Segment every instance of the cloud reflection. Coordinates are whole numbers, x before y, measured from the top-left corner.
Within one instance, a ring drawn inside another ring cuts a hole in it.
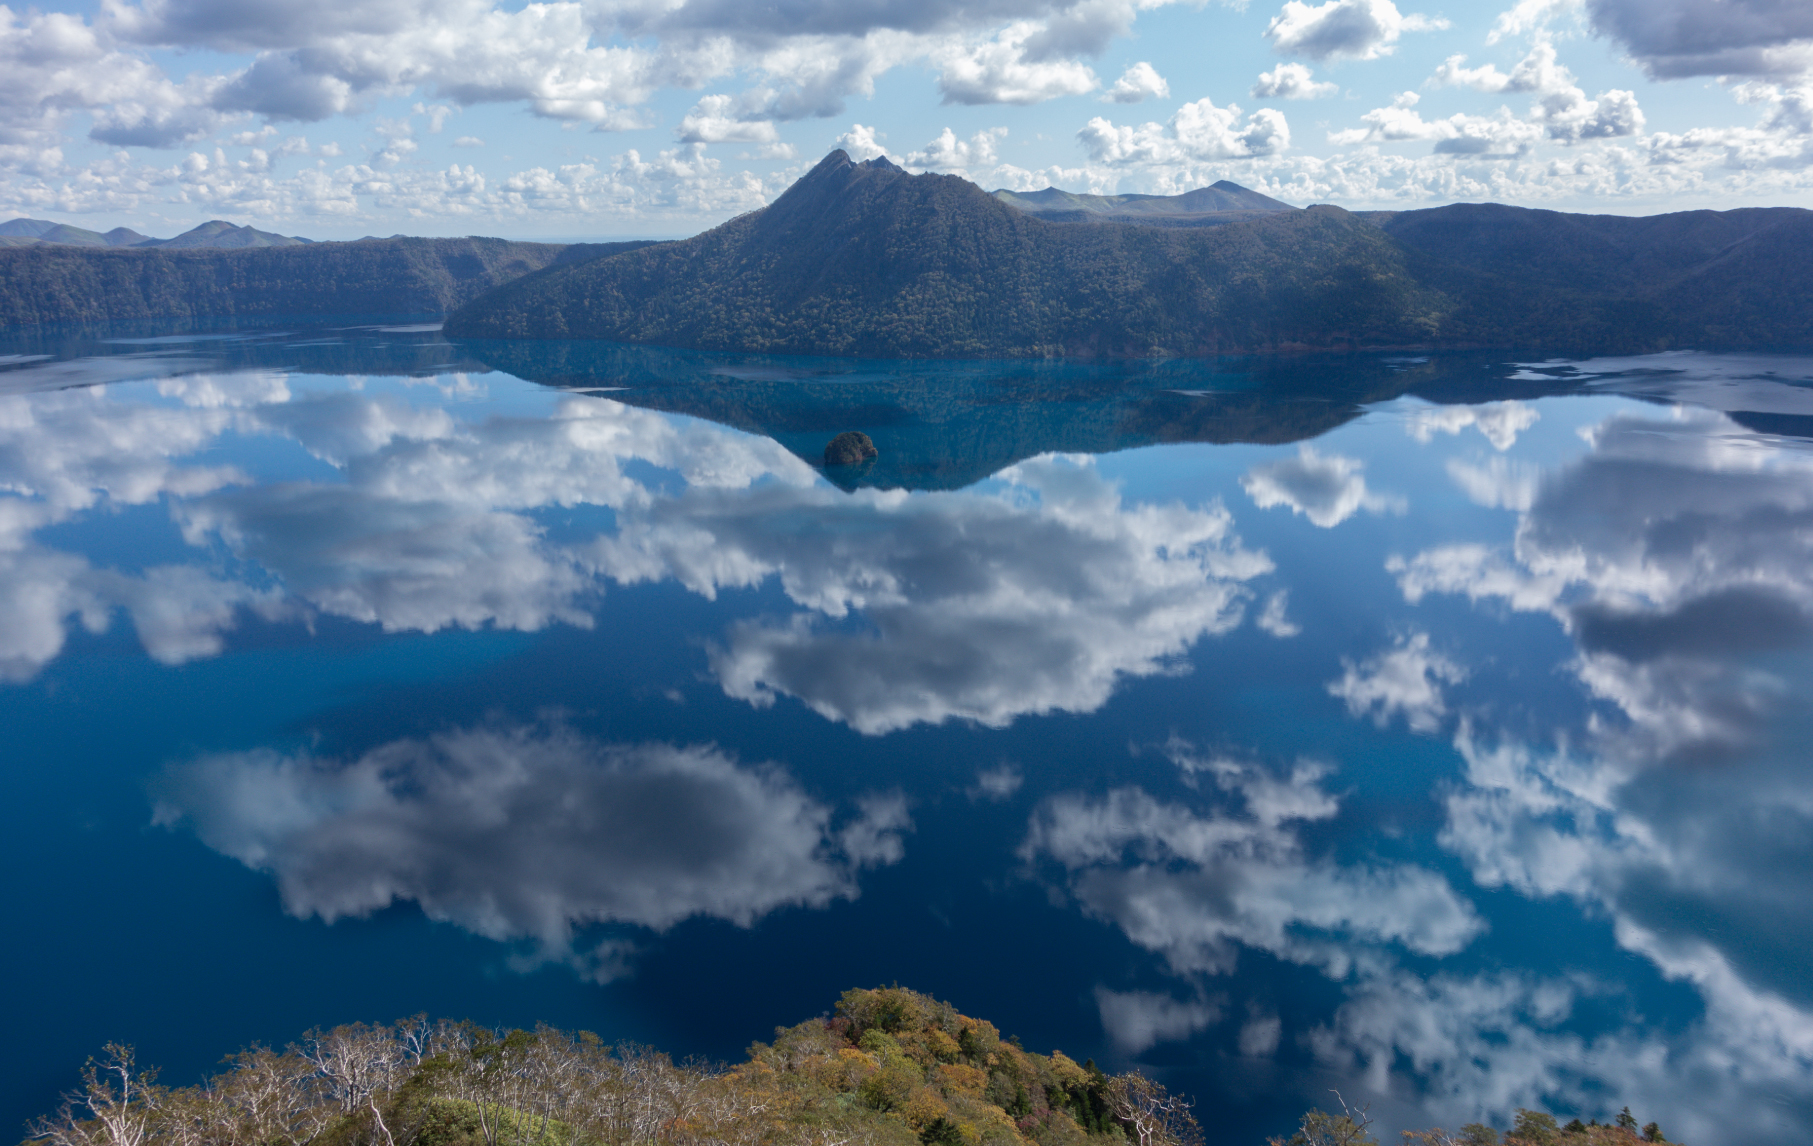
[[[601,980],[622,969],[621,942],[593,952],[574,951],[575,933],[591,924],[625,924],[660,932],[694,916],[747,925],[783,906],[819,907],[856,896],[859,869],[898,862],[911,821],[899,796],[869,796],[854,815],[837,816],[774,765],[747,766],[713,747],[600,744],[561,727],[471,728],[388,743],[347,762],[263,751],[210,756],[168,769],[158,786],[157,823],[190,828],[211,848],[276,877],[287,912],[327,920],[368,915],[399,901],[413,901],[429,916],[496,940],[532,940],[541,958],[562,958]]]
[[[1057,865],[1068,893],[1086,913],[1119,927],[1135,944],[1159,954],[1176,974],[1227,974],[1234,969],[1240,947],[1254,948],[1342,979],[1371,952],[1393,946],[1423,955],[1448,955],[1462,949],[1485,928],[1477,912],[1440,874],[1409,863],[1343,863],[1312,853],[1300,837],[1300,826],[1334,817],[1339,803],[1320,788],[1327,767],[1301,763],[1285,778],[1253,765],[1197,756],[1188,746],[1173,743],[1171,753],[1188,771],[1209,775],[1238,809],[1198,808],[1160,801],[1139,788],[1120,788],[1099,797],[1060,795],[1046,800],[1033,816],[1020,855],[1033,866]]]
[[[1283,505],[1320,528],[1332,528],[1364,509],[1371,512],[1405,512],[1404,499],[1379,495],[1369,490],[1362,473],[1363,462],[1339,455],[1322,455],[1308,445],[1302,445],[1297,457],[1256,465],[1240,479],[1242,486],[1260,509]]]
[[[1763,654],[1805,649],[1813,639],[1813,456],[1756,434],[1717,412],[1679,408],[1664,416],[1620,412],[1592,430],[1590,454],[1546,478],[1522,518],[1510,553],[1479,545],[1439,546],[1390,563],[1406,599],[1414,603],[1429,593],[1454,593],[1554,615],[1577,640],[1576,674],[1592,693],[1623,711],[1628,752],[1663,758],[1713,758],[1753,746],[1786,700],[1786,680],[1770,669]]]

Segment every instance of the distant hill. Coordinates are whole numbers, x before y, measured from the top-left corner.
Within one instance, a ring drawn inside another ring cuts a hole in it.
[[[172,239],[155,239],[122,226],[103,233],[49,221],[19,218],[0,225],[0,246],[26,246],[38,243],[96,247],[130,247],[238,249],[252,247],[292,246],[310,243],[309,239],[279,235],[219,220],[204,223]]]
[[[994,191],[993,196],[1012,207],[1050,222],[1117,222],[1158,226],[1196,226],[1215,225],[1298,208],[1225,180],[1178,195],[1166,196],[1132,194],[1108,196],[1089,195],[1050,188],[1034,192]]]
[[[769,206],[694,238],[527,276],[450,316],[449,334],[479,338],[595,338],[711,349],[917,357],[1200,354],[1309,345],[1376,346],[1419,344],[1433,337],[1450,303],[1413,281],[1398,247],[1377,227],[1332,206],[1273,212],[1252,221],[1210,228],[1054,225],[1024,213],[955,176],[911,175],[882,159],[857,164],[837,150]]]
[[[348,243],[296,243],[288,246],[107,248],[42,243],[24,248],[0,249],[0,327],[145,319],[333,315],[440,315],[513,278],[549,266],[573,247],[482,238],[445,239],[399,238]],[[586,245],[580,256],[597,257],[648,245],[639,243]]]
[[[1671,348],[1813,348],[1813,212],[1795,209],[1694,212],[1635,219],[1476,205],[1360,216],[1329,206],[1269,209],[1216,226],[1158,227],[1112,221],[1109,213],[1271,200],[1229,183],[1178,197],[1021,196],[1041,210],[1073,207],[1107,220],[1092,226],[1056,223],[953,176],[909,174],[883,159],[857,163],[835,151],[768,207],[688,240],[572,267],[555,267],[510,283],[449,316],[449,335],[474,338],[604,339],[702,349],[935,358],[1192,355],[1296,349],[1492,348],[1558,352],[1633,353]]]
[[[149,240],[139,245],[169,249],[199,248],[236,249],[259,247],[283,247],[311,243],[308,239],[286,236],[257,230],[249,226],[239,226],[220,220],[212,220],[169,240]]]

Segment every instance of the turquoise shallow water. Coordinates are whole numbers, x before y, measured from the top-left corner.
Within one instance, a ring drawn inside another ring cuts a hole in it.
[[[1,350],[0,451],[0,716],[10,996],[3,1121],[43,1112],[104,1040],[128,1040],[182,1082],[249,1041],[282,1042],[315,1025],[416,1013],[577,1027],[720,1058],[832,1003],[843,987],[900,981],[991,1019],[1030,1046],[1145,1069],[1194,1094],[1235,1142],[1283,1131],[1331,1088],[1370,1106],[1382,1130],[1508,1118],[1517,1105],[1605,1119],[1624,1106],[1693,1143],[1798,1141],[1813,1131],[1813,799],[1804,695],[1813,671],[1813,361],[1696,355],[1559,363],[1407,358],[1093,364],[904,364],[700,355],[597,345],[449,345],[431,330],[368,326],[219,336],[89,331]],[[825,473],[812,458],[841,429],[870,432],[883,453],[868,469]]]

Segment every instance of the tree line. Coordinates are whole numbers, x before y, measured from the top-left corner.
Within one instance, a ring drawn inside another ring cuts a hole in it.
[[[989,1024],[916,992],[896,987],[845,992],[833,1014],[777,1031],[773,1042],[752,1044],[745,1061],[734,1066],[673,1058],[645,1045],[607,1043],[588,1031],[508,1030],[415,1017],[387,1025],[353,1024],[310,1032],[281,1051],[258,1045],[227,1058],[220,1073],[195,1086],[169,1087],[125,1045],[110,1044],[84,1067],[81,1087],[66,1096],[59,1111],[28,1126],[28,1141],[51,1146],[1035,1146],[1202,1146],[1202,1131],[1188,1100],[1136,1071],[1112,1076],[1060,1053],[1033,1054]],[[1612,1126],[1558,1125],[1551,1115],[1524,1110],[1503,1142],[1485,1126],[1405,1133],[1406,1146],[1622,1146],[1665,1141],[1653,1122],[1640,1138],[1627,1109]],[[1378,1146],[1365,1111],[1309,1112],[1291,1139],[1272,1138],[1270,1146]]]

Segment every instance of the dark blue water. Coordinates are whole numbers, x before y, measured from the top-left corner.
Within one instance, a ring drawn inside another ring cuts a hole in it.
[[[897,982],[943,997],[1039,1048],[1146,1070],[1191,1093],[1232,1142],[1284,1131],[1336,1087],[1385,1130],[1508,1119],[1520,1105],[1604,1120],[1624,1106],[1693,1143],[1770,1143],[1813,1135],[1813,709],[1813,361],[1692,355],[1527,364],[1474,357],[1084,364],[896,364],[697,355],[598,345],[449,345],[431,331],[367,327],[144,342],[79,333],[4,349],[0,364],[0,714],[8,1001],[0,1124],[45,1112],[103,1041],[123,1040],[184,1083],[247,1042],[283,1043],[313,1026],[418,1013],[525,1026],[539,1020],[717,1058],[830,1006],[845,987]],[[815,456],[843,429],[868,431],[883,452],[867,469],[824,472]]]

